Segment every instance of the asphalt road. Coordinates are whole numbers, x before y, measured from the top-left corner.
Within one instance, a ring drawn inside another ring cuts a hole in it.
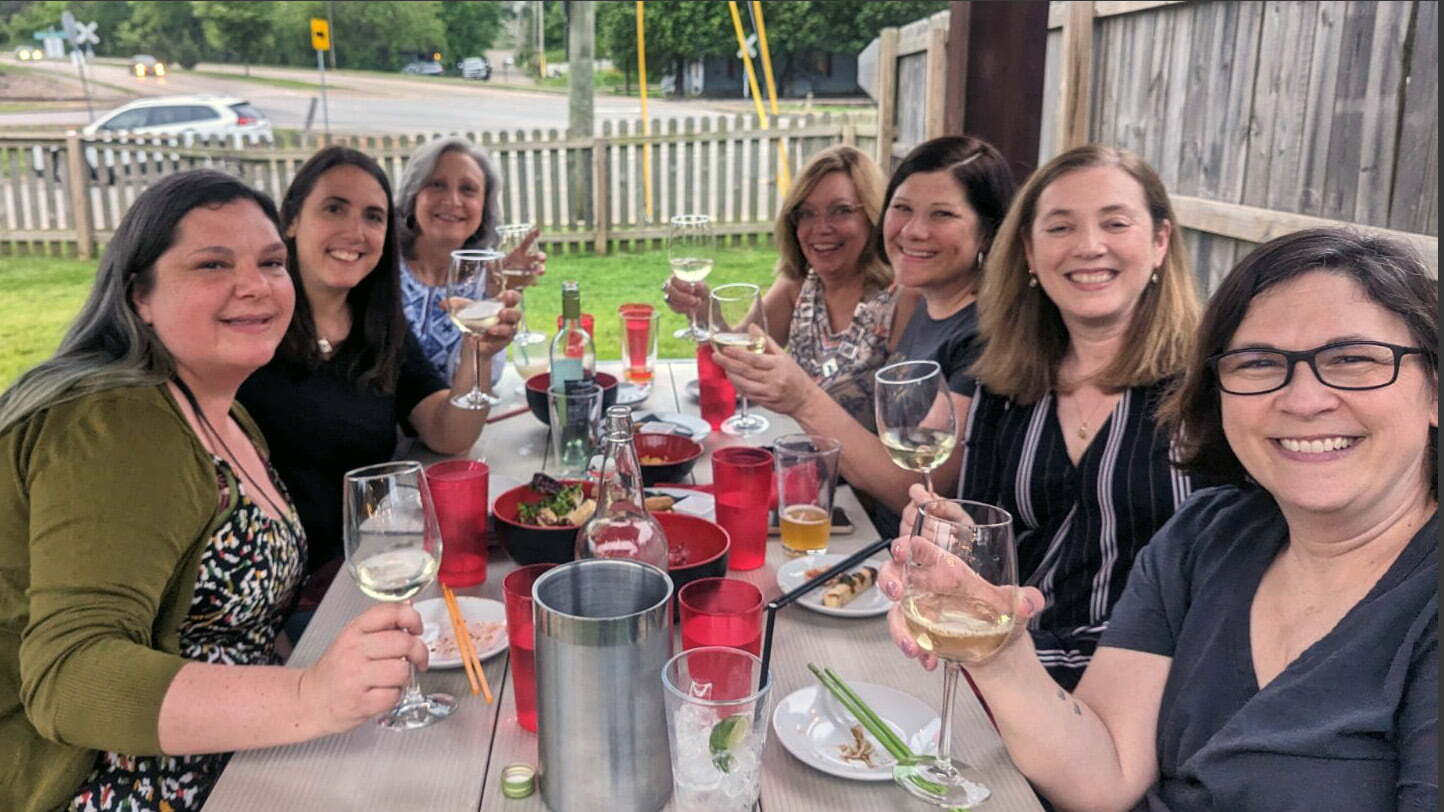
[[[561,94],[493,87],[486,83],[341,71],[327,73],[330,127],[335,130],[389,133],[515,129],[566,129],[567,97]],[[209,93],[244,97],[269,117],[274,127],[304,128],[312,98],[320,96],[315,69],[255,68],[252,74],[308,83],[308,88],[280,87],[251,81],[198,75],[180,69],[168,77],[135,78],[124,64],[91,64],[91,75],[96,81],[132,89],[137,95],[152,96]],[[88,121],[85,109],[75,110],[44,110],[0,114],[0,126],[83,125]],[[706,102],[649,100],[649,115],[661,120],[718,114],[716,107]],[[640,113],[639,99],[599,94],[594,101],[596,121],[636,118]],[[27,66],[73,77],[77,72],[68,62],[27,63]],[[241,74],[238,66],[201,64],[196,70]],[[322,110],[318,104],[311,126],[314,131],[323,128]],[[2,62],[13,62],[13,56],[5,56]]]

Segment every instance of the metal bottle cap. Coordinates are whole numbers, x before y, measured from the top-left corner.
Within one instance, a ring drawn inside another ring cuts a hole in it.
[[[529,764],[519,763],[506,766],[501,773],[502,792],[505,797],[513,799],[525,798],[533,794],[535,787],[535,769]]]

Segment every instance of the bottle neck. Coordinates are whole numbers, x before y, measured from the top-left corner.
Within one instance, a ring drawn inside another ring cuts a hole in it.
[[[603,458],[596,489],[598,515],[603,515],[614,503],[620,507],[624,503],[627,509],[646,515],[644,490],[639,462],[629,428],[624,430],[609,426],[605,438]]]

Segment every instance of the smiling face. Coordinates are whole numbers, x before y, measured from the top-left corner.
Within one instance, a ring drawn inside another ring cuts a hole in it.
[[[450,150],[443,154],[417,194],[415,202],[416,228],[425,238],[440,241],[458,248],[477,231],[481,224],[486,194],[486,180],[482,169],[472,157],[458,150]]]
[[[1292,508],[1323,514],[1369,514],[1392,509],[1423,487],[1429,426],[1437,426],[1437,390],[1418,354],[1404,357],[1397,381],[1385,388],[1348,392],[1324,386],[1306,365],[1295,366],[1289,386],[1269,394],[1242,396],[1220,393],[1223,430],[1233,451],[1248,472],[1287,511]],[[1370,299],[1359,284],[1338,272],[1314,271],[1276,285],[1254,298],[1227,349],[1262,347],[1298,351],[1346,340],[1368,340],[1408,346],[1415,344],[1403,319]]]
[[[855,186],[845,171],[835,171],[825,174],[794,212],[796,238],[808,265],[825,279],[855,274],[871,228],[863,211]]]
[[[296,218],[288,227],[287,236],[294,240],[300,274],[308,295],[314,298],[323,290],[346,292],[358,285],[377,265],[381,257],[390,220],[387,197],[381,185],[366,171],[354,165],[341,165],[328,170],[319,177],[304,201]]]
[[[964,196],[963,190],[950,172],[942,170],[933,172],[918,172],[909,176],[897,187],[884,215],[884,246],[897,281],[901,285],[926,290],[946,290],[972,283],[971,277],[981,245],[979,234],[979,218]]]
[[[294,305],[294,289],[286,268],[286,248],[275,228],[257,204],[250,200],[238,200],[217,206],[195,208],[178,222],[174,244],[155,261],[150,291],[131,297],[138,316],[152,327],[179,367],[193,381],[207,381],[219,385],[236,385],[271,359],[289,324]]]
[[[1042,190],[1037,202],[1035,219],[1023,244],[1028,263],[1046,295],[1058,307],[1066,325],[1121,326],[1129,323],[1153,272],[1162,265],[1168,249],[1171,223],[1155,224],[1149,213],[1142,185],[1122,169],[1112,166],[1084,168],[1062,175]]]

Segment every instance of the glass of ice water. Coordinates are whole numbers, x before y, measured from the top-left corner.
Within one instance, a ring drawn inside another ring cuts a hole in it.
[[[663,669],[662,680],[664,684],[676,806],[680,809],[704,809],[713,812],[751,812],[759,800],[761,760],[766,744],[770,681],[759,689],[762,674],[760,658],[748,652],[728,647],[707,646],[687,650],[673,657]]]

